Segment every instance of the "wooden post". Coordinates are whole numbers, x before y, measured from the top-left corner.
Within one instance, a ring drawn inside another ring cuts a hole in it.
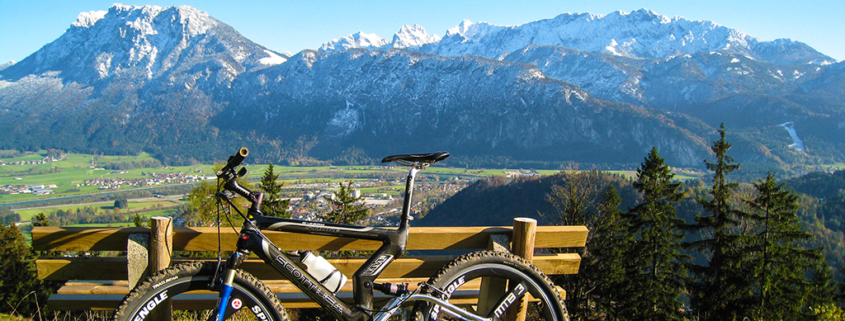
[[[129,235],[127,243],[127,261],[128,281],[129,289],[132,289],[148,275],[149,260],[148,249],[150,235],[146,233],[136,233]]]
[[[501,278],[482,277],[482,278],[479,290],[479,295],[476,309],[480,312],[485,313],[495,307],[501,297],[507,290],[507,283],[505,279]],[[509,252],[510,248],[506,234],[492,234],[489,239],[487,250]]]
[[[537,225],[537,221],[529,218],[514,218],[514,224],[512,244],[512,253],[523,258],[529,262],[533,262],[533,256]],[[505,319],[509,321],[513,320],[520,321],[524,321],[526,316],[527,304],[527,298],[523,297],[520,304],[523,305],[517,314],[517,309],[509,309]]]
[[[150,264],[150,275],[169,267],[171,262],[173,241],[172,243],[173,228],[171,217],[151,217],[152,224],[151,229],[149,254]],[[172,307],[171,300],[167,299],[159,304],[161,308],[155,310],[155,313],[150,315],[155,320],[172,320]]]

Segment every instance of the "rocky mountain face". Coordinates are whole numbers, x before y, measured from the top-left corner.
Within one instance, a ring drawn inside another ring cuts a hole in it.
[[[527,159],[564,159],[590,162],[597,155],[605,155],[620,163],[638,162],[643,151],[656,144],[677,164],[696,165],[707,150],[698,137],[672,124],[662,116],[634,106],[598,100],[579,87],[547,77],[534,66],[464,56],[452,58],[404,50],[375,51],[356,49],[330,53],[302,52],[284,64],[243,75],[235,83],[234,92],[238,93],[238,105],[231,104],[222,114],[235,115],[242,123],[241,131],[253,129],[268,135],[282,137],[315,136],[326,145],[317,149],[327,156],[348,146],[359,146],[376,155],[412,149],[425,150],[457,150],[467,154],[506,156],[516,153]]]
[[[498,26],[483,22],[475,23],[465,20],[455,27],[447,30],[446,35],[438,41],[434,40],[423,43],[413,43],[403,46],[394,42],[392,47],[413,49],[445,56],[475,55],[495,59],[502,59],[505,55],[531,45],[549,45],[589,52],[636,59],[666,59],[687,54],[706,52],[716,52],[746,56],[750,59],[784,65],[803,64],[807,63],[823,65],[837,62],[803,43],[786,39],[764,42],[742,32],[707,21],[691,21],[680,17],[670,18],[645,9],[628,13],[619,11],[606,15],[598,15],[590,13],[562,14],[554,18],[532,22],[517,26]],[[384,43],[375,46],[364,44],[342,48],[360,47],[374,49],[384,45]],[[337,48],[323,47],[321,51],[332,51]],[[404,28],[397,35],[403,34]]]
[[[775,165],[804,160],[809,156],[829,160],[843,159],[845,119],[841,102],[845,88],[842,65],[802,43],[789,40],[761,42],[741,32],[707,22],[667,18],[646,10],[606,15],[566,14],[551,19],[507,27],[465,21],[442,38],[430,35],[420,26],[405,26],[389,40],[361,32],[327,43],[317,51],[306,50],[288,58],[243,38],[234,29],[194,8],[114,5],[108,12],[83,13],[63,36],[20,62],[0,67],[0,128],[9,134],[0,148],[53,148],[123,154],[146,150],[169,162],[220,160],[241,144],[253,148],[260,161],[295,161],[312,158],[328,160],[350,152],[374,158],[393,153],[449,150],[459,161],[504,158],[526,161],[637,164],[654,145],[672,166],[702,166],[719,122],[726,122],[735,143],[737,159]],[[808,147],[804,152],[790,148],[790,134],[780,124],[790,121]]]

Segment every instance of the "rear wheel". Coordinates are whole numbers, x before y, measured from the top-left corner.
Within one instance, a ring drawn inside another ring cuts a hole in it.
[[[168,299],[181,299],[185,301],[199,299],[205,295],[207,300],[211,282],[217,264],[196,262],[177,265],[164,270],[150,277],[130,292],[115,312],[114,319],[139,321],[161,312],[162,302]],[[233,282],[233,292],[227,304],[226,319],[230,318],[234,315],[251,315],[258,320],[288,320],[287,314],[275,294],[256,278],[242,270],[237,270]],[[193,306],[192,309],[216,309],[215,304],[202,307]],[[205,294],[196,292],[204,289]]]
[[[481,317],[500,319],[507,315],[517,313],[522,307],[517,299],[521,297],[528,299],[526,314],[527,320],[569,321],[568,315],[561,296],[547,276],[535,266],[521,258],[509,253],[488,251],[482,251],[464,255],[449,263],[427,282],[438,290],[430,290],[429,294],[447,301]],[[415,306],[415,315],[418,320],[449,320],[454,319],[446,309],[434,304],[418,302]],[[476,293],[473,289],[480,283],[485,283],[482,288],[486,293]]]

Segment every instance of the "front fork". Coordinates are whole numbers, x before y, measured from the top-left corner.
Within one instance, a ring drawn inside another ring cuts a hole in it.
[[[233,282],[236,271],[247,256],[247,254],[240,251],[235,251],[227,260],[225,268],[222,272],[218,302],[217,315],[216,320],[220,321],[224,320],[227,315],[226,311],[231,295],[233,288]]]

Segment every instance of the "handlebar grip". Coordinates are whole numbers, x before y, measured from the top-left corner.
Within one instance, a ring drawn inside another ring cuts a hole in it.
[[[240,165],[243,161],[249,154],[249,150],[245,147],[241,147],[236,154],[229,157],[226,167],[228,168],[232,168],[232,169]]]

